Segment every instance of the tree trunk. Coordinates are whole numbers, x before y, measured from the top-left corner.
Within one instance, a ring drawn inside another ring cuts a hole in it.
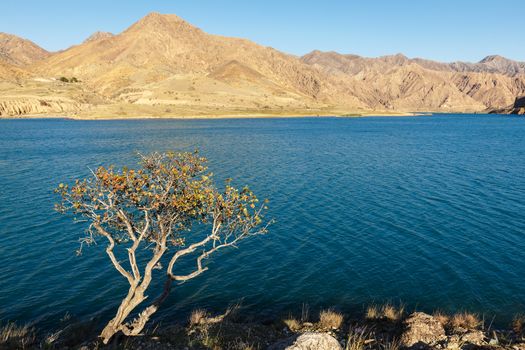
[[[107,324],[101,333],[99,337],[102,338],[103,343],[107,344],[114,335],[120,331],[123,331],[125,326],[124,322],[131,312],[142,302],[146,299],[144,296],[142,291],[137,291],[136,287],[132,286],[129,291],[127,296],[122,302],[119,307],[117,313],[113,319]]]
[[[107,344],[115,334],[121,331],[128,336],[136,336],[140,334],[150,317],[157,311],[160,304],[166,299],[170,292],[172,282],[170,278],[167,278],[162,294],[150,305],[143,310],[133,321],[128,324],[125,324],[125,320],[134,309],[148,297],[144,297],[144,289],[148,287],[143,285],[137,288],[132,286],[129,291],[128,294],[119,307],[116,315],[105,327],[102,331],[99,337],[102,338],[103,343]]]

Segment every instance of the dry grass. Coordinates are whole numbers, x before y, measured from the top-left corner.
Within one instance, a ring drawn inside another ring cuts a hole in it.
[[[365,346],[366,346],[369,335],[366,329],[367,328],[360,329],[356,329],[352,328],[349,332],[345,348],[345,350],[364,350]]]
[[[440,311],[437,311],[433,313],[433,317],[439,322],[440,322],[442,326],[446,326],[449,324],[450,320],[450,316],[445,314]]]
[[[189,319],[189,323],[190,327],[201,325],[207,325],[219,323],[223,321],[227,318],[233,318],[237,313],[241,306],[240,304],[235,304],[228,307],[226,311],[222,314],[216,316],[212,316],[209,312],[203,309],[197,309],[193,310],[191,314]]]
[[[322,310],[320,313],[319,321],[318,325],[320,328],[331,329],[339,329],[341,326],[343,322],[343,316],[342,314],[331,309],[326,309],[328,310]]]
[[[389,304],[385,304],[384,306],[383,304],[382,311],[383,317],[389,320],[393,321],[397,321],[401,319],[402,319],[404,312],[404,305],[400,305],[397,309],[394,305]]]
[[[379,345],[380,349],[385,350],[399,350],[401,346],[401,344],[400,340],[393,338],[395,339],[390,340],[386,340],[379,343]]]
[[[292,317],[289,318],[284,320],[283,321],[290,330],[294,332],[300,330],[301,328],[301,324],[299,321]]]
[[[392,321],[397,321],[401,320],[404,314],[404,308],[403,304],[398,307],[388,303],[381,306],[376,305],[372,305],[367,308],[365,318],[369,320],[373,320],[384,319]]]
[[[26,326],[19,326],[14,323],[8,323],[5,325],[0,327],[0,348],[10,348],[25,349],[36,341],[36,335],[34,329],[30,327]]]
[[[452,316],[450,320],[450,326],[455,329],[459,328],[463,328],[471,330],[471,329],[475,329],[481,325],[481,322],[476,314],[465,312],[461,312],[463,313],[458,313]]]
[[[190,326],[196,326],[200,325],[205,324],[209,316],[208,312],[206,310],[202,309],[197,309],[193,310],[190,316],[189,321]]]
[[[380,317],[380,310],[378,306],[376,305],[372,305],[367,308],[365,318],[369,320],[373,320],[381,318]]]
[[[525,315],[523,314],[519,314],[515,316],[512,323],[512,329],[516,334],[520,335],[524,333],[525,331]]]

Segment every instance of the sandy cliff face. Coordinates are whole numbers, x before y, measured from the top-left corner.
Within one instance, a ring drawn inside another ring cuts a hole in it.
[[[246,40],[207,34],[176,16],[151,13],[118,35],[98,31],[82,43],[60,52],[51,54],[28,41],[9,35],[0,36],[0,96],[4,104],[2,115],[15,115],[31,113],[66,113],[71,110],[84,116],[175,116],[241,114],[305,114],[360,113],[370,111],[423,111],[468,112],[504,107],[511,104],[518,95],[525,94],[525,64],[508,60],[498,56],[490,56],[478,63],[442,63],[419,59],[410,59],[400,54],[376,58],[316,51],[300,58]],[[81,81],[69,84],[58,82],[58,77],[75,78]]]
[[[46,98],[24,97],[14,97],[10,98],[0,97],[0,116],[13,116],[39,114],[50,114],[57,113],[62,114],[68,112],[74,112],[79,111],[81,107],[80,103],[69,99],[57,98]]]

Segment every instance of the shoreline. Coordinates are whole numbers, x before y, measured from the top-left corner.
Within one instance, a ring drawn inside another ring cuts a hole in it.
[[[341,313],[336,308],[310,309],[307,304],[295,312],[269,318],[243,313],[241,304],[232,305],[217,314],[198,308],[187,314],[185,320],[165,323],[161,320],[152,321],[139,337],[126,337],[121,334],[112,339],[108,346],[103,346],[97,336],[107,320],[96,316],[89,321],[75,321],[70,318],[61,321],[55,330],[45,331],[13,323],[0,323],[0,348],[49,349],[81,349],[85,350],[106,348],[141,349],[185,349],[244,350],[259,349],[282,350],[306,337],[332,342],[334,347],[319,347],[318,350],[344,349],[355,350],[397,350],[401,349],[464,350],[482,349],[503,350],[525,350],[525,315],[516,315],[513,322],[504,328],[496,328],[492,321],[482,315],[466,312],[448,314],[438,311],[431,313],[407,310],[405,306],[387,303],[370,305],[358,313]]]
[[[99,116],[89,115],[89,116],[69,114],[64,115],[50,114],[34,114],[11,116],[0,116],[0,120],[37,119],[65,119],[69,120],[94,121],[98,120],[102,121],[121,120],[210,120],[233,119],[285,119],[308,118],[314,119],[333,118],[360,118],[405,117],[412,117],[431,116],[436,114],[436,112],[401,112],[397,113],[379,112],[367,112],[365,113],[352,113],[344,114],[332,113],[313,115],[315,114],[288,113],[290,114],[271,114],[259,113],[247,114],[239,113],[226,114],[186,115],[175,115],[171,116],[163,115],[152,115],[120,116],[113,115],[105,116]],[[471,114],[469,113],[460,113],[440,113],[443,114]]]

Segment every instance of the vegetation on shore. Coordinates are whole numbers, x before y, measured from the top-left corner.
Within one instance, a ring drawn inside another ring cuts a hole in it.
[[[267,349],[282,349],[301,334],[310,333],[318,333],[327,334],[335,338],[344,350],[396,350],[405,348],[420,349],[424,342],[428,348],[439,349],[466,349],[521,350],[525,348],[525,317],[517,314],[513,322],[505,329],[497,329],[485,318],[476,314],[465,312],[449,315],[438,311],[430,315],[408,312],[403,305],[384,304],[386,305],[372,305],[364,309],[362,313],[355,315],[344,314],[334,309],[325,309],[315,313],[304,304],[301,311],[287,316],[270,320],[258,320],[248,316],[243,316],[239,304],[229,308],[223,313],[216,316],[204,309],[195,309],[188,317],[188,322],[173,325],[151,324],[140,337],[129,337],[122,335],[113,339],[110,344],[105,345],[97,338],[96,327],[92,323],[69,324],[62,329],[50,334],[41,334],[35,328],[8,323],[0,327],[0,349],[137,349],[232,349],[236,350]],[[417,318],[424,315],[444,331],[443,335],[433,329],[429,334],[428,324],[423,323],[414,325],[413,319]],[[407,346],[407,341],[415,342],[419,337],[418,346]],[[440,340],[429,344],[429,336]]]

